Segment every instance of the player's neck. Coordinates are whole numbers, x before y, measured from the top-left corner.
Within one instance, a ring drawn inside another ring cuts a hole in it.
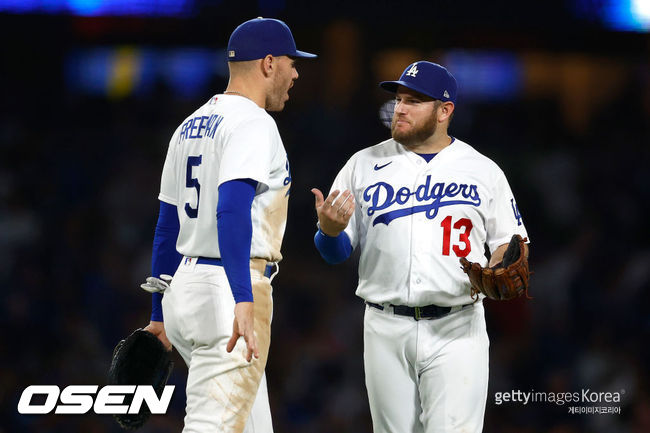
[[[226,94],[241,96],[251,100],[252,101],[261,108],[265,107],[266,98],[265,94],[264,89],[258,88],[260,86],[254,86],[248,85],[244,81],[236,80],[231,79],[226,89],[223,93]]]
[[[422,142],[413,145],[405,146],[408,150],[418,153],[427,154],[439,153],[443,149],[451,144],[452,140],[446,131],[437,131],[426,140]]]

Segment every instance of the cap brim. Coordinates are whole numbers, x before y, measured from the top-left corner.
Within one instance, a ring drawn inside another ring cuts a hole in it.
[[[413,85],[413,83],[409,83],[404,81],[384,81],[379,84],[381,88],[387,91],[392,93],[396,93],[399,85],[401,85],[405,87],[418,92],[424,95],[432,98],[437,99],[438,98],[428,93],[423,89],[422,89],[417,86]]]
[[[400,81],[382,81],[384,82],[380,82],[379,86],[383,89],[387,91],[392,93],[396,93],[397,89],[397,88],[400,84],[404,83]]]
[[[318,57],[317,55],[310,53],[298,50],[296,50],[296,53],[291,57],[308,58],[314,58]]]

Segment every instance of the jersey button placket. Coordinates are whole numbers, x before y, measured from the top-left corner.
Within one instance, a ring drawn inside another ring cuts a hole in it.
[[[414,191],[417,191],[417,189],[420,185],[424,185],[426,178],[428,174],[428,170],[423,170],[418,177],[418,181],[414,187]],[[419,223],[420,234],[422,233],[421,229],[424,229],[423,225],[424,225],[426,217],[424,212],[420,212],[417,217],[417,219]],[[420,205],[427,203],[425,202],[421,202],[423,203],[418,202],[417,204]]]
[[[411,223],[412,227],[411,236],[412,247],[411,270],[411,281],[415,286],[418,293],[419,291],[419,287],[422,281],[419,275],[420,274],[419,269],[420,267],[419,258],[424,251],[426,243],[422,237],[422,235],[425,231],[425,217],[423,212],[413,213]],[[415,196],[418,187],[424,184],[426,177],[426,173],[421,171],[416,177],[412,187],[413,194],[410,201],[410,206],[414,207],[425,203],[418,202]],[[420,158],[415,162],[421,167],[422,163],[422,159]]]
[[[413,191],[417,191],[420,186],[425,184],[426,179],[428,175],[428,169],[424,169],[418,176],[415,184],[413,187]],[[416,216],[416,220],[418,224],[419,239],[421,239],[421,235],[423,231],[426,218],[425,212],[419,212]],[[423,205],[427,203],[427,201],[421,202],[417,202],[415,196],[413,198],[413,206]]]

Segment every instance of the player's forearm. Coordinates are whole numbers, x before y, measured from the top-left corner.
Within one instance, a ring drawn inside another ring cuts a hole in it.
[[[174,275],[182,256],[176,251],[176,242],[179,231],[179,223],[176,206],[161,201],[158,221],[156,227],[154,237],[152,255],[152,276],[159,278],[161,274]],[[162,308],[161,303],[162,297],[162,293],[154,293],[152,296],[152,308],[151,321],[163,322]]]
[[[341,232],[337,237],[328,236],[319,229],[315,235],[314,240],[315,245],[323,259],[330,264],[337,264],[346,260],[350,255],[352,251],[351,241],[345,232]]]
[[[224,183],[219,188],[219,199],[217,209],[217,225],[219,244],[223,266],[236,303],[243,302],[253,302],[250,269],[249,263],[252,238],[252,228],[251,207],[255,194],[257,182],[248,179],[244,180],[239,179]]]

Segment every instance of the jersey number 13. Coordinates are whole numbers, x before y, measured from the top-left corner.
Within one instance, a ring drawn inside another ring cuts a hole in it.
[[[441,225],[443,229],[443,235],[442,254],[446,256],[450,256],[450,250],[452,248],[457,257],[466,257],[471,251],[471,246],[469,238],[470,233],[473,227],[471,220],[467,218],[461,218],[452,225],[452,216],[450,215],[442,220]],[[457,230],[464,229],[459,235],[458,243],[451,246],[451,237],[452,227]]]

